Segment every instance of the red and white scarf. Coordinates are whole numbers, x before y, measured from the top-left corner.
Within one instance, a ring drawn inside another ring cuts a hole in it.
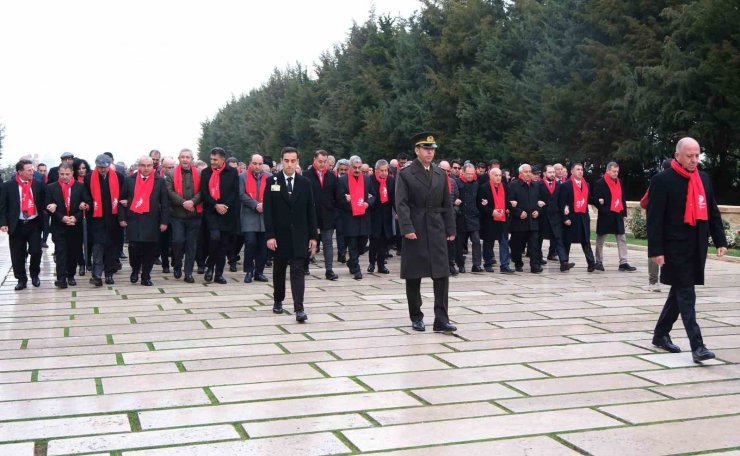
[[[252,171],[248,171],[245,181],[245,188],[246,192],[251,198],[255,200],[259,203],[263,202],[266,185],[267,177],[264,173],[261,174],[260,179],[260,192],[257,196],[257,190],[256,179]]]
[[[25,216],[32,216],[37,215],[37,212],[33,195],[32,188],[32,179],[24,183],[16,173],[16,181],[21,189],[21,210]]]
[[[365,205],[364,207],[365,183],[364,176],[361,174],[356,180],[353,175],[349,174],[347,176],[350,195],[350,200],[353,216],[360,216],[365,214],[366,210]]]
[[[686,201],[686,206],[684,216],[684,222],[692,226],[696,226],[696,220],[708,220],[708,210],[705,190],[698,169],[695,169],[692,173],[686,170],[674,159],[671,163],[672,169],[682,177],[688,179],[688,187]]]
[[[150,209],[150,197],[154,187],[155,175],[151,173],[145,180],[141,174],[142,173],[138,173],[135,180],[134,197],[132,202],[130,202],[132,212],[140,214],[149,213]]]
[[[492,180],[489,183],[493,197],[493,209],[494,207],[493,219],[494,221],[501,222],[506,221],[506,203],[505,190],[502,184],[495,185]],[[500,210],[502,215],[496,215],[495,210]]]
[[[216,201],[220,200],[220,177],[222,172],[227,168],[225,164],[219,169],[212,169],[212,174],[210,177],[208,185],[209,191],[210,196]]]
[[[389,201],[389,198],[387,186],[387,177],[381,179],[376,173],[375,177],[379,184],[379,194],[381,204]]]
[[[63,198],[65,204],[67,217],[71,214],[71,190],[75,183],[75,180],[70,180],[69,184],[65,184],[63,181],[59,180],[58,183],[61,189]]]
[[[588,205],[588,186],[585,180],[581,180],[582,189],[577,185],[575,179],[571,179],[573,190],[574,195],[573,210],[576,213],[586,213]]]
[[[545,179],[544,178],[544,183],[551,196],[554,193],[557,184],[555,180],[549,181],[551,180]]]
[[[624,208],[621,185],[621,184],[618,178],[615,182],[610,176],[605,176],[604,179],[610,191],[611,195],[611,199],[610,210],[616,213],[621,213]]]
[[[182,168],[180,164],[174,169],[173,176],[173,183],[174,191],[182,197],[184,198],[183,182],[182,177]],[[198,171],[191,166],[190,171],[192,175],[194,192],[198,192],[200,188],[200,177]],[[202,213],[203,209],[201,204],[196,205],[196,213]]]
[[[313,169],[317,175],[318,178],[320,183],[320,187],[323,188],[325,178],[327,171],[326,169],[322,171],[317,170],[319,169],[314,168]]]
[[[98,218],[103,216],[102,194],[99,179],[100,174],[96,166],[91,176],[90,183],[90,189],[93,202],[93,217]],[[111,200],[111,210],[112,214],[118,214],[119,191],[120,190],[117,173],[111,169],[107,175],[107,179]]]

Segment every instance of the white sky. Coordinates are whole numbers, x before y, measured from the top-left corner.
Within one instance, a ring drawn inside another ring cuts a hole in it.
[[[268,79],[273,69],[300,62],[311,67],[323,51],[344,40],[353,21],[364,23],[374,5],[377,14],[388,13],[406,18],[421,7],[417,0],[208,0],[140,0],[114,1],[68,0],[0,0],[0,122],[6,126],[2,163],[14,163],[22,154],[37,154],[42,161],[54,166],[64,150],[89,159],[105,151],[113,152],[116,159],[130,162],[154,148],[173,156],[184,146],[196,149],[202,121],[211,117],[231,98],[258,87]]]

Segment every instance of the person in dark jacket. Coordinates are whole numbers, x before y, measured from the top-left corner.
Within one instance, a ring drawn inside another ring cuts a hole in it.
[[[563,223],[558,203],[562,184],[558,183],[555,176],[555,171],[553,165],[546,165],[543,179],[537,183],[539,194],[539,199],[545,203],[539,221],[539,235],[537,245],[538,256],[542,257],[542,245],[544,239],[549,239],[551,248],[550,250],[555,252],[560,263],[560,268],[561,272],[565,272],[572,268],[575,264],[565,260],[568,256],[565,250],[562,237],[563,235]],[[548,252],[548,259],[554,259]]]
[[[200,173],[193,165],[193,152],[189,149],[182,149],[179,154],[179,165],[166,174],[165,178],[170,204],[170,219],[173,259],[174,278],[178,279],[182,276],[184,268],[184,281],[188,283],[194,283],[193,272],[203,209],[201,203],[200,180]]]
[[[349,173],[339,178],[336,191],[336,200],[341,213],[342,226],[344,231],[345,243],[349,252],[349,258],[347,265],[350,273],[355,280],[362,280],[361,268],[359,264],[359,257],[364,253],[371,229],[370,210],[377,200],[372,191],[372,185],[369,177],[361,173],[362,161],[359,156],[351,156]]]
[[[312,167],[303,174],[311,182],[315,203],[316,217],[324,256],[325,276],[327,280],[336,281],[338,277],[333,270],[333,243],[332,239],[335,227],[336,189],[338,179],[328,164],[328,152],[318,149],[314,154]],[[308,270],[308,259],[304,269]]]
[[[477,199],[479,187],[474,165],[470,164],[465,165],[457,181],[461,201],[460,210],[461,216],[457,217],[456,222],[457,237],[456,240],[456,262],[459,272],[465,272],[465,257],[463,254],[469,238],[472,245],[471,249],[472,255],[472,273],[483,272],[481,265],[482,257],[480,232],[481,218],[477,203]]]
[[[129,263],[132,269],[130,277],[131,283],[137,283],[141,274],[141,286],[152,286],[151,273],[155,259],[159,252],[158,245],[161,233],[167,231],[170,218],[170,204],[169,197],[164,179],[154,172],[152,158],[143,155],[138,162],[138,172],[126,178],[121,197],[121,204],[123,208],[118,214],[121,227],[125,228],[129,246]]]
[[[370,179],[372,186],[371,193],[378,196],[371,213],[371,228],[369,254],[370,264],[367,271],[373,273],[376,265],[379,273],[386,274],[390,272],[386,266],[386,258],[389,247],[393,239],[393,226],[394,222],[393,209],[395,202],[395,179],[390,174],[389,165],[386,160],[378,160],[375,165],[374,175]]]
[[[603,266],[595,260],[590,241],[590,218],[588,206],[589,187],[583,176],[583,165],[579,163],[574,163],[571,169],[572,176],[561,188],[558,205],[563,217],[564,230],[563,237],[565,252],[568,257],[563,261],[569,261],[570,248],[572,243],[581,244],[587,263],[588,273],[597,270],[604,270]]]
[[[261,282],[269,281],[264,274],[264,270],[267,260],[267,249],[265,236],[264,213],[264,196],[268,191],[269,181],[272,175],[263,170],[263,157],[258,154],[253,154],[250,159],[250,164],[246,171],[239,175],[239,197],[242,205],[240,218],[245,247],[244,252],[245,256],[243,265],[245,274],[243,283],[250,283],[254,280]]]
[[[628,272],[637,270],[628,263],[628,250],[625,235],[625,223],[627,216],[627,205],[623,195],[623,187],[619,176],[619,165],[615,162],[608,162],[604,177],[595,183],[591,203],[598,208],[598,216],[596,230],[597,234],[595,252],[596,262],[603,263],[603,245],[608,234],[614,234],[617,242],[619,258],[619,265],[618,270]]]
[[[226,154],[223,148],[217,147],[210,150],[210,167],[204,169],[201,173],[200,185],[201,199],[203,203],[204,220],[209,234],[209,251],[204,278],[206,282],[227,283],[223,275],[227,255],[233,250],[235,239],[240,233],[240,224],[239,177],[236,169],[226,165]]]
[[[479,185],[476,204],[481,215],[481,236],[483,240],[483,251],[493,251],[495,241],[499,243],[500,272],[504,274],[511,274],[515,272],[510,266],[509,234],[508,230],[511,206],[507,185],[503,181],[503,172],[498,168],[494,168],[488,173],[489,177],[484,184]],[[484,267],[485,271],[490,273],[494,272],[492,263],[486,263]]]
[[[693,362],[700,362],[714,358],[714,354],[706,348],[697,322],[695,309],[696,301],[695,285],[703,285],[705,281],[704,272],[710,234],[717,249],[717,256],[723,256],[727,250],[727,242],[711,181],[708,175],[697,168],[701,151],[699,143],[692,138],[687,137],[677,141],[675,158],[671,163],[671,168],[656,175],[651,181],[647,212],[648,255],[657,265],[662,266],[660,276],[661,282],[671,287],[665,304],[654,330],[653,344],[670,352],[681,352],[680,348],[671,341],[670,330],[680,314],[691,346]]]
[[[451,178],[451,165],[446,161],[441,161],[438,167],[446,173],[447,179],[447,185],[455,217],[455,225],[462,224],[462,211],[459,187],[459,180]],[[457,240],[453,241],[448,240],[447,244],[448,258],[448,263],[451,276],[455,276],[459,273],[456,266],[457,250]],[[465,272],[464,269],[460,272]]]
[[[59,166],[55,166],[50,169],[47,176],[47,184],[53,183],[57,181],[59,177]],[[60,161],[61,159],[60,165],[65,164],[73,166],[75,159],[74,154],[70,152],[65,152],[61,154]]]
[[[508,186],[511,218],[509,223],[511,252],[511,256],[514,262],[515,270],[519,272],[523,272],[523,252],[526,245],[530,253],[530,272],[535,273],[542,273],[540,253],[536,247],[539,234],[539,218],[544,202],[539,199],[539,192],[537,186],[532,182],[533,178],[531,166],[523,163],[519,168],[519,178]]]

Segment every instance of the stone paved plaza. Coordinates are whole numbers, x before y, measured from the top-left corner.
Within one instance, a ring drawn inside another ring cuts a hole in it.
[[[307,284],[308,324],[297,324],[292,315],[275,316],[271,312],[271,284],[242,284],[243,273],[229,273],[229,285],[186,284],[157,272],[152,288],[129,284],[126,266],[114,286],[95,289],[82,277],[76,289],[54,290],[50,251],[44,254],[42,288],[15,293],[6,236],[1,236],[0,253],[0,455],[310,455],[376,452],[409,455],[467,454],[514,455],[650,455],[705,452],[740,453],[740,263],[708,261],[708,286],[698,288],[700,321],[708,347],[716,351],[719,359],[697,367],[688,353],[666,354],[651,347],[651,330],[667,294],[646,291],[645,252],[631,252],[637,273],[616,272],[616,251],[607,249],[607,272],[587,274],[582,256],[574,255],[578,267],[563,275],[551,264],[542,275],[463,274],[451,280],[450,315],[459,328],[456,335],[411,332],[397,257],[390,261],[391,276],[365,274],[364,281],[352,281],[345,268],[335,267],[341,280],[329,283],[316,265]],[[432,323],[431,283],[424,281],[428,326]],[[680,320],[674,331],[674,342],[689,350]]]

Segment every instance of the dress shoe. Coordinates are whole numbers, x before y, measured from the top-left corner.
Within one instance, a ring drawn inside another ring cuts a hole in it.
[[[449,267],[450,275],[453,276],[457,276],[458,274],[457,268],[453,265],[450,265]]]
[[[543,272],[543,268],[540,266],[538,266],[534,268],[531,268],[531,273],[533,273],[538,274]]]
[[[596,265],[594,264],[589,264],[586,271],[590,273],[595,271],[596,267]]]
[[[479,273],[485,271],[479,266],[473,266],[471,270],[472,273]]]
[[[150,279],[146,279],[142,278],[141,281],[141,285],[144,286],[153,286],[153,284],[151,280]]]
[[[619,271],[628,272],[632,272],[637,270],[637,268],[627,263],[623,263],[625,264],[620,264],[618,268]]]
[[[523,265],[515,265],[515,271],[518,272],[523,272]]]
[[[463,266],[458,268],[458,272],[461,274],[467,273],[467,271],[465,267],[466,266]]]
[[[338,276],[331,270],[330,270],[326,272],[325,277],[327,280],[334,281],[338,280]]]
[[[307,314],[303,311],[299,311],[295,313],[295,317],[297,322],[301,323],[305,322],[308,318]]]
[[[412,329],[416,331],[424,332],[426,328],[424,323],[423,320],[419,320],[417,321],[413,321],[412,324]]]
[[[496,272],[495,271],[493,267],[494,266],[485,266],[484,268],[485,272],[492,273]]]
[[[84,267],[80,266],[78,271],[78,275],[83,276],[85,276],[86,272]]]
[[[502,267],[501,266],[500,271],[502,274],[512,275],[510,274],[515,274],[515,270],[514,270],[509,267]]]
[[[547,260],[549,260],[554,261],[558,259],[559,258],[553,255],[547,255]]]
[[[180,279],[182,276],[182,269],[180,268],[175,267],[173,275],[175,279]]]
[[[33,286],[37,288],[40,287],[41,283],[41,282],[38,276],[32,276],[31,278],[31,282]]]
[[[95,286],[96,287],[102,287],[103,283],[102,279],[99,277],[91,277],[89,282]]]
[[[170,273],[170,267],[166,265],[165,264],[162,268],[162,272],[166,274]]]
[[[136,272],[132,272],[130,276],[130,279],[131,283],[137,283],[139,279],[139,274]]]
[[[496,259],[493,259],[492,261],[492,265],[497,265],[498,263]]]
[[[268,282],[268,281],[267,277],[263,274],[261,273],[259,273],[254,275],[254,280],[258,282]]]
[[[343,264],[347,263],[346,262],[346,254],[342,255],[338,255],[338,261]]]
[[[252,283],[253,279],[253,273],[249,272],[247,272],[244,277],[243,282],[246,283]]]
[[[694,363],[700,363],[707,360],[713,359],[715,358],[715,354],[702,345],[697,349],[692,351],[692,355]]]
[[[387,252],[385,256],[387,259],[392,258],[395,256],[392,253],[388,252],[388,254]]]
[[[605,270],[603,264],[601,262],[597,262],[594,266],[595,270],[603,271]]]
[[[571,269],[575,266],[575,263],[569,262],[562,262],[560,265],[560,270],[561,272],[565,272]]]
[[[368,266],[367,271],[369,273],[374,273],[375,271],[375,266],[376,265],[372,264]]]
[[[436,332],[453,332],[457,330],[457,327],[449,323],[450,322],[444,323],[437,323],[435,322],[433,326],[433,331]]]
[[[55,287],[62,289],[66,289],[68,286],[66,280],[59,280],[54,282]]]
[[[67,281],[69,286],[76,286],[77,284],[77,283],[74,277],[71,277],[70,279],[69,277]]]
[[[194,279],[192,275],[193,274],[185,274],[184,278],[184,282],[189,283],[194,283],[195,280]]]
[[[237,255],[234,261],[234,265],[235,264],[241,261],[241,256],[239,255]]]
[[[162,265],[162,262],[160,258],[158,257],[156,258],[155,259],[153,264],[156,265]]]
[[[48,244],[46,242],[42,242],[41,247],[44,249],[48,248]]]
[[[273,262],[271,260],[267,260],[266,263],[266,267],[271,267],[273,266]]]
[[[548,262],[545,260],[543,259],[539,261],[540,265],[546,265]]]
[[[309,261],[310,261],[310,264],[317,265],[318,263],[315,257],[311,257]],[[317,252],[318,254],[318,249]]]
[[[674,353],[680,353],[681,351],[680,347],[673,343],[670,336],[654,336],[652,342],[654,346],[661,348],[669,352]]]
[[[282,302],[275,302],[272,310],[274,314],[282,314],[284,311],[282,306]]]
[[[197,274],[204,274],[206,269],[205,267],[200,267],[200,265],[197,269]]]
[[[232,272],[237,272],[238,269],[236,263],[230,263],[229,266],[229,271]]]
[[[380,265],[379,267],[378,265],[378,272],[382,274],[389,274],[390,272],[388,268],[384,265]]]
[[[112,275],[106,275],[105,278],[105,283],[108,285],[112,285],[115,283]]]
[[[353,279],[357,280],[361,280],[363,277],[361,272],[360,271],[356,271],[353,275]]]
[[[219,276],[215,276],[213,281],[214,283],[223,284],[227,284],[227,280],[221,275],[217,275]]]
[[[122,263],[119,261],[117,261],[115,265],[116,271],[117,272],[121,270],[122,270]]]
[[[303,272],[305,276],[311,275],[310,274],[310,269],[309,267],[305,267]]]
[[[18,291],[25,289],[27,286],[27,280],[23,279],[24,280],[19,280],[17,284],[14,288],[17,292]]]
[[[211,282],[213,279],[214,272],[212,268],[208,268],[205,272],[204,279],[207,282]]]
[[[123,252],[122,251],[119,255],[119,258],[123,260],[128,259],[127,255]]]

